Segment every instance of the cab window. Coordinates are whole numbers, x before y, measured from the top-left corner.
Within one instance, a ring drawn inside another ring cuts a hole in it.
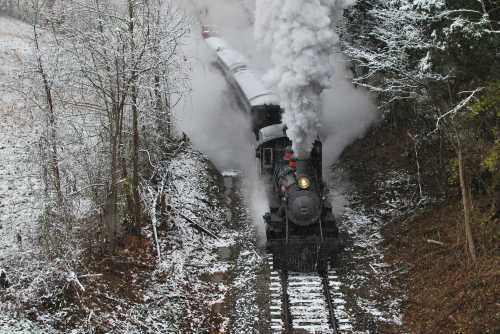
[[[264,148],[263,153],[263,166],[264,168],[268,168],[272,167],[273,161],[273,149],[271,148]]]

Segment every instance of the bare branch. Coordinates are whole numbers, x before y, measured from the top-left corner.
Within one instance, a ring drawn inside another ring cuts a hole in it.
[[[475,91],[470,92],[469,96],[468,96],[461,101],[452,109],[441,115],[437,118],[435,128],[431,133],[431,134],[436,132],[439,131],[440,126],[440,122],[444,119],[449,116],[453,116],[454,115],[460,111],[469,104],[476,94],[484,89],[484,87],[480,87],[473,90]]]

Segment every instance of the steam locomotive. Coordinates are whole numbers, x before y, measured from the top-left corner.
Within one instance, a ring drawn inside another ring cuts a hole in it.
[[[266,227],[267,247],[274,255],[275,260],[282,261],[280,265],[300,271],[308,269],[303,266],[318,265],[318,259],[326,259],[339,248],[338,231],[327,192],[327,188],[322,178],[322,143],[316,139],[308,159],[296,159],[291,148],[291,142],[286,133],[286,127],[281,121],[282,110],[278,98],[272,91],[268,90],[249,67],[246,58],[233,49],[222,39],[205,27],[202,34],[209,47],[216,52],[218,64],[237,93],[246,111],[251,116],[252,128],[257,140],[256,156],[260,173],[265,182],[270,204],[269,211],[264,216]]]

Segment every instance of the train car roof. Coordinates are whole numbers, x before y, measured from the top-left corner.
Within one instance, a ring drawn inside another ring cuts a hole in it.
[[[245,68],[247,69],[242,69],[233,74],[236,81],[240,87],[244,94],[248,100],[251,106],[256,106],[268,104],[269,105],[279,105],[279,98],[271,91],[265,88],[264,84],[260,81],[252,70]]]
[[[266,88],[262,82],[254,72],[248,68],[248,59],[240,53],[231,48],[231,46],[221,38],[215,36],[211,36],[204,39],[210,47],[214,50],[223,64],[232,74],[235,80],[240,87],[242,92],[245,96],[251,106],[268,105],[279,105],[279,100],[278,96]]]
[[[225,66],[233,73],[239,69],[243,68],[247,68],[248,60],[242,55],[229,49],[223,49],[217,53],[220,61],[224,63],[224,67]]]
[[[234,50],[222,39],[218,37],[209,37],[204,39],[211,48],[216,52],[218,56],[220,61],[232,72],[239,68],[243,67],[247,67],[248,62],[247,58],[238,52]]]
[[[277,124],[274,124],[260,129],[259,131],[258,140],[258,144],[260,145],[269,141],[280,138],[287,137],[285,131],[285,125],[281,123]]]

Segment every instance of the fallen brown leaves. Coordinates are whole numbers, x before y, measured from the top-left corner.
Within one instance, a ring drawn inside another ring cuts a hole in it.
[[[467,257],[464,247],[460,208],[457,204],[448,206],[432,210],[407,222],[403,225],[393,224],[386,229],[388,254],[391,261],[407,264],[409,266],[408,281],[409,297],[404,312],[404,322],[409,328],[412,334],[447,334],[452,333],[475,334],[500,334],[500,257],[497,249],[491,249],[479,255],[477,263],[473,264]],[[442,245],[427,242],[428,239],[438,240]]]

